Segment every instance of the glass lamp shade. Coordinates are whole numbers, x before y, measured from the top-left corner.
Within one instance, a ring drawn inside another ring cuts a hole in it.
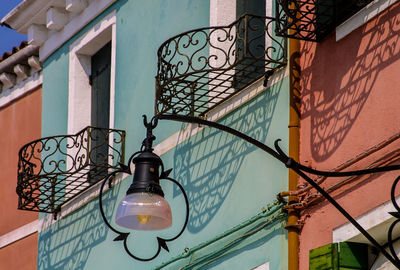
[[[136,230],[161,230],[170,227],[172,223],[172,216],[170,207],[167,201],[161,196],[156,194],[143,192],[139,192],[137,193],[128,194],[120,203],[117,209],[115,220],[116,224],[123,227]]]

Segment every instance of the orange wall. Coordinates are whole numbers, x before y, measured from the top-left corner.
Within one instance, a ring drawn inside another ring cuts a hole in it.
[[[334,33],[320,43],[302,42],[301,46],[302,88],[302,98],[300,142],[300,162],[314,168],[330,170],[399,132],[400,114],[400,97],[399,93],[400,79],[400,24],[400,4],[396,4],[368,23],[362,26],[340,41],[336,42]],[[391,184],[399,173],[386,173],[379,176],[365,177],[334,192],[334,196],[354,218],[389,200]],[[325,202],[304,210],[302,218],[305,223],[300,236],[300,269],[308,269],[308,253],[310,249],[332,242],[332,230],[347,221],[339,212]],[[363,169],[372,162],[399,148],[400,143],[395,143],[348,169]],[[325,180],[324,187],[330,186],[339,180]]]
[[[4,247],[0,250],[0,270],[33,270],[37,268],[37,251],[38,235],[39,234],[35,233],[8,246]]]
[[[17,210],[18,201],[18,197],[16,193],[17,175],[18,153],[21,146],[33,140],[41,137],[41,89],[38,89],[0,109],[0,180],[0,236],[5,234],[38,218],[38,213],[26,211]],[[36,269],[37,247],[37,235],[34,234],[0,249],[0,269]]]

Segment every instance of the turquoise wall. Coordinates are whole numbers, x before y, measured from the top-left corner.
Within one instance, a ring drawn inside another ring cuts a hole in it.
[[[215,236],[259,213],[261,209],[274,200],[277,193],[287,189],[287,168],[261,151],[237,138],[214,129],[206,128],[162,156],[166,168],[174,168],[172,175],[183,185],[188,195],[190,204],[190,217],[187,229],[180,238],[168,244],[170,252],[163,250],[155,260],[144,263],[133,260],[125,253],[122,243],[112,241],[117,236],[106,227],[100,216],[97,198],[40,233],[39,240],[38,269],[151,269],[183,252],[185,247],[190,248]],[[53,54],[45,61],[43,71],[43,119],[42,130],[43,136],[67,133],[68,97],[68,57],[69,45],[83,33],[111,11],[116,10],[117,18],[116,90],[115,105],[115,128],[127,130],[126,155],[128,156],[139,148],[145,134],[141,114],[153,115],[154,106],[154,78],[157,66],[157,49],[162,42],[174,35],[187,30],[209,25],[209,1],[179,0],[134,1],[122,0],[112,6]],[[272,146],[275,139],[282,138],[281,146],[287,152],[288,134],[287,130],[289,109],[288,82],[287,77],[220,120],[224,124],[230,126]],[[236,245],[226,253],[204,265],[200,269],[251,269],[269,260],[271,269],[287,269],[287,244],[284,226],[279,220]],[[169,183],[161,183],[173,210],[174,226],[157,234],[150,232],[131,232],[128,245],[136,256],[151,257],[157,249],[156,236],[168,238],[174,236],[182,225],[184,216],[184,200],[178,189]],[[111,222],[118,203],[122,198],[131,182],[130,177],[105,194],[106,214]],[[161,121],[155,132],[158,143],[185,125],[179,123]],[[195,254],[193,259],[217,249],[227,243],[223,241]],[[169,265],[166,269],[178,269],[189,262],[190,258]],[[228,242],[239,234],[224,240]],[[250,228],[237,232],[243,234]],[[255,223],[252,229],[261,224]]]

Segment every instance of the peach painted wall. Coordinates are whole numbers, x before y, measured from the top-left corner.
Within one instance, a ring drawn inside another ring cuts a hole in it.
[[[399,93],[400,81],[400,4],[396,3],[371,21],[365,24],[341,40],[336,42],[334,32],[320,43],[301,42],[302,94],[300,152],[300,159],[302,163],[314,168],[330,170],[394,135],[400,132],[400,97]],[[389,200],[391,184],[399,173],[386,173],[381,175],[361,178],[340,188],[332,193],[350,214],[356,217]],[[304,223],[300,236],[300,269],[304,270],[308,269],[309,250],[332,242],[332,230],[348,221],[335,209],[322,200],[322,203],[310,206],[303,211],[302,216]],[[374,161],[392,155],[395,150],[399,149],[400,144],[398,139],[392,144],[353,165],[350,169],[363,169]],[[339,181],[330,179],[325,181],[323,186],[328,187]],[[310,194],[305,193],[304,199]]]
[[[37,261],[37,251],[38,237],[38,233],[35,233],[12,244],[1,249],[0,250],[0,270],[32,270],[36,269]]]
[[[6,106],[0,109],[0,212],[1,216],[0,223],[0,236],[1,236],[37,219],[39,215],[35,212],[17,210],[18,201],[18,197],[16,193],[17,175],[18,153],[21,146],[33,140],[41,137],[41,87]],[[37,236],[32,235],[0,249],[0,269],[36,269],[37,245]],[[23,268],[16,267],[24,264]]]

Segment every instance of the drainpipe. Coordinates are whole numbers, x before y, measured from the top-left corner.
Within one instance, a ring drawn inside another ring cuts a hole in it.
[[[300,135],[299,131],[300,125],[300,68],[299,62],[300,58],[300,42],[296,39],[289,38],[289,69],[290,89],[289,87],[290,95],[289,127],[289,156],[296,161],[299,161],[299,139]],[[290,205],[297,203],[297,196],[289,196],[288,203],[289,203],[288,216],[288,221],[286,227],[288,231],[288,270],[299,270],[299,228],[298,223],[299,217],[298,212],[295,208],[291,208]],[[289,192],[297,191],[298,179],[297,174],[291,170],[289,170],[288,182]],[[295,9],[294,3],[292,3],[291,9]],[[289,30],[290,35],[293,30]]]

